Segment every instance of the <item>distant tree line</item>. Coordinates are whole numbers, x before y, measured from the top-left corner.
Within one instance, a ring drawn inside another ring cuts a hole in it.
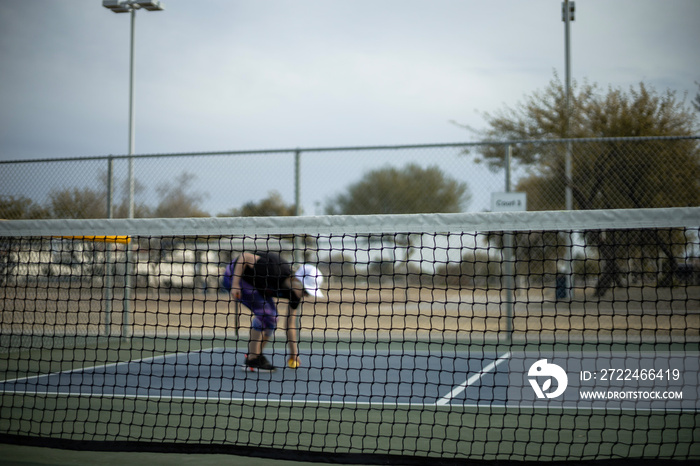
[[[466,183],[447,177],[436,167],[423,168],[414,164],[409,164],[402,168],[386,167],[365,173],[360,181],[350,185],[345,193],[339,194],[326,203],[326,212],[331,214],[427,213],[436,212],[460,212],[471,198]],[[66,218],[107,218],[107,181],[104,175],[100,179],[102,188],[74,187],[55,189],[49,192],[47,201],[42,204],[24,196],[0,195],[0,218],[13,219]],[[155,188],[158,200],[155,207],[135,200],[134,213],[135,218],[152,217],[156,218],[205,217],[212,216],[202,206],[209,194],[194,190],[195,175],[184,172],[171,182],[162,183]],[[216,215],[222,217],[273,216],[295,216],[296,206],[292,203],[286,203],[279,192],[273,190],[264,198],[258,201],[250,201]],[[113,203],[113,218],[125,218],[128,214],[128,199],[125,186],[115,196]],[[136,179],[134,196],[137,200],[146,188]]]
[[[106,176],[101,176],[102,188],[80,187],[58,188],[50,191],[46,202],[42,204],[24,196],[0,195],[0,217],[7,219],[35,219],[50,218],[71,219],[108,218],[108,198]],[[134,216],[138,218],[149,217],[202,217],[210,215],[201,209],[201,204],[207,195],[190,189],[195,176],[184,171],[170,183],[164,183],[156,187],[158,202],[155,208],[139,201],[134,204]],[[113,218],[125,218],[128,214],[128,199],[123,188],[121,196],[113,201]],[[136,180],[135,185],[135,197],[145,190],[143,184]]]

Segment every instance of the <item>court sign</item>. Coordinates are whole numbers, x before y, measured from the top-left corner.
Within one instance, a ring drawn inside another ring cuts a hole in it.
[[[491,194],[491,212],[512,212],[527,211],[527,197],[526,193],[520,192],[500,192]]]

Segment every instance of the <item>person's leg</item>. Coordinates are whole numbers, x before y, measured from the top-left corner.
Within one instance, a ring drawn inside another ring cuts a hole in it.
[[[252,327],[250,333],[250,338],[248,348],[248,355],[261,355],[264,351],[266,345],[270,339],[273,332],[269,330],[258,330]]]
[[[286,323],[288,354],[289,358],[294,360],[299,365],[299,360],[298,345],[297,341],[298,337],[297,322],[297,310],[293,309],[289,307]]]
[[[275,303],[272,298],[264,297],[256,290],[253,291],[256,296],[256,302],[252,309],[255,315],[251,330],[246,363],[249,367],[260,370],[274,370],[274,366],[271,365],[263,355],[265,347],[271,338],[277,325],[277,312]]]
[[[264,322],[261,317],[265,315],[266,311],[265,309],[267,304],[263,295],[251,285],[245,281],[241,281],[240,289],[241,291],[240,302],[251,310],[254,316],[248,346],[248,359],[253,359],[262,354],[264,348],[264,344],[269,340],[265,327]]]
[[[264,350],[265,346],[272,336],[277,326],[277,311],[276,306],[272,298],[265,298],[264,304],[256,306],[253,311],[255,315],[253,321],[253,325],[251,329],[251,336],[249,344],[249,354],[261,355]]]
[[[255,357],[261,354],[264,346],[264,332],[251,328],[250,333],[250,338],[248,348],[248,353],[249,357]]]

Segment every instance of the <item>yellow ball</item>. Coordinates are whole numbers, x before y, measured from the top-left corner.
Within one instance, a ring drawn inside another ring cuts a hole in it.
[[[300,365],[298,358],[292,357],[288,359],[288,367],[294,369],[298,368]]]

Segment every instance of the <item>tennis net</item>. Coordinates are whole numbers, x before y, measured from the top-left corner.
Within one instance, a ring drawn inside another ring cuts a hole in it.
[[[697,460],[700,453],[700,208],[596,211],[305,217],[99,220],[19,220],[0,223],[0,441],[74,448],[153,451],[224,452],[281,458],[344,461],[454,461],[650,459]],[[255,317],[249,308],[232,299],[223,283],[226,267],[243,252],[277,254],[294,269],[303,263],[314,265],[323,275],[320,297],[308,296],[290,319],[285,299],[280,300],[278,326],[264,352],[276,372],[251,371],[245,362]],[[288,368],[287,327],[296,328],[300,367]]]

